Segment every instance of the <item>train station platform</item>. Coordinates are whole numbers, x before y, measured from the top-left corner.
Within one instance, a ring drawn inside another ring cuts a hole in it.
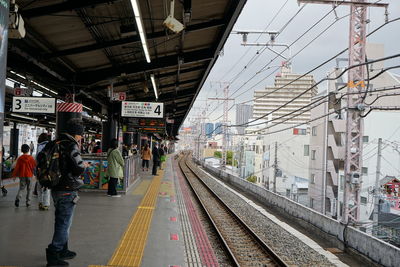
[[[176,170],[173,166],[173,161],[169,156],[164,170],[159,170],[157,176],[151,176],[151,170],[144,172],[140,170],[139,174],[141,178],[133,188],[120,198],[107,197],[105,193],[84,192],[80,193],[81,198],[76,208],[70,234],[69,247],[78,254],[75,259],[69,260],[70,266],[78,267],[91,266],[201,266],[195,242],[187,234],[192,233],[190,223],[181,221],[181,212],[187,218],[187,213],[179,210],[186,205],[181,202],[182,194],[175,185],[178,180]],[[19,185],[9,180],[6,184],[8,196],[0,198],[0,266],[16,266],[33,267],[46,266],[45,249],[51,240],[53,232],[54,214],[54,208],[50,207],[50,211],[39,211],[37,200],[34,196],[31,207],[25,207],[25,201],[21,201],[20,207],[16,208],[14,202]],[[185,251],[191,251],[191,257],[185,257]],[[185,231],[186,237],[182,236]],[[198,223],[196,227],[202,226]]]

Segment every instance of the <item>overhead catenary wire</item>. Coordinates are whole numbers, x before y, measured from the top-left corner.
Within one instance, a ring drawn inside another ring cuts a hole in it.
[[[243,68],[234,78],[230,79],[230,83],[232,83],[234,79],[236,79],[238,75],[239,75],[243,74],[244,70],[245,70],[255,61],[252,61],[263,53],[258,52],[261,50],[258,50],[256,54],[249,60]],[[237,60],[235,64],[233,64],[231,68],[219,79],[220,81],[224,80],[227,75],[231,72],[244,57],[250,52],[251,48],[248,48],[244,54]],[[284,4],[281,6],[277,12],[269,22],[265,28],[264,26],[264,32],[265,30],[266,32],[269,27],[275,20],[289,1],[290,0],[286,0]],[[256,40],[257,42],[259,39],[262,35],[262,33],[260,33]],[[218,97],[221,92],[220,92],[215,96]],[[304,4],[300,10],[302,10],[305,5]],[[209,93],[206,95],[206,99],[208,97]],[[289,23],[284,24],[287,26]],[[293,16],[290,20],[290,22],[293,18]],[[296,14],[296,15],[300,12],[297,12]],[[277,36],[280,34],[278,32]],[[215,108],[218,108],[218,104],[217,107]]]
[[[329,97],[329,95],[324,95],[326,96],[322,96],[308,104],[300,108],[275,118],[268,120],[268,123],[279,120],[285,117],[296,113],[308,107],[310,107],[309,108],[299,113],[292,117],[290,118],[293,118],[302,114],[324,103],[329,102],[328,100],[327,100],[320,102],[322,100]],[[400,89],[400,86],[390,86],[392,87],[387,87],[377,88],[369,92],[375,92],[388,91]],[[358,94],[366,92],[368,92],[367,90],[355,93],[346,93],[341,95],[340,99],[347,95]],[[385,72],[383,71],[369,79],[371,81],[378,77]],[[248,127],[255,126],[267,123],[265,122],[261,122],[255,124],[247,125]],[[377,98],[389,96],[393,95],[394,96],[399,94],[393,93],[395,94],[387,95],[388,94],[383,95],[379,95]],[[337,91],[339,91],[347,87],[347,85],[345,85],[338,89]],[[235,125],[231,125],[227,127],[241,127],[236,125]],[[391,69],[394,67],[390,67],[386,69]],[[398,65],[397,68],[400,68],[400,65]]]
[[[265,114],[260,117],[246,123],[241,124],[237,125],[232,125],[231,127],[245,126],[251,123],[259,120],[266,117],[274,112],[275,112],[286,106],[302,96],[311,90],[324,81],[335,80],[339,78],[347,72],[347,71],[356,67],[363,66],[368,64],[372,64],[378,62],[387,60],[392,59],[398,57],[400,57],[400,54],[396,54],[391,56],[390,56],[373,60],[371,61],[353,65],[348,67],[342,71],[339,75],[333,78],[324,78],[315,84],[298,95],[285,103],[284,104]],[[284,87],[280,87],[273,91],[277,91],[277,89],[280,89]]]
[[[348,50],[348,48],[346,48],[341,51],[323,62],[317,66],[293,80],[286,84],[278,88],[271,92],[269,92],[265,94],[250,100],[241,102],[236,104],[245,104],[253,101],[257,99],[262,98],[271,94],[293,83],[309,74],[325,65],[339,56]],[[389,24],[400,20],[400,17],[390,20],[379,26],[367,35],[367,38],[381,29],[385,26]],[[233,105],[228,109],[230,110],[235,106]],[[253,76],[251,79],[255,76],[253,74]],[[267,76],[265,79],[268,78]],[[265,65],[268,66],[268,65],[269,64]]]

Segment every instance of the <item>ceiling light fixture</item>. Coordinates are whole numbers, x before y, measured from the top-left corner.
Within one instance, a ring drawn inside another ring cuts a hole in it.
[[[151,74],[150,76],[152,84],[153,87],[156,100],[158,100],[158,96],[157,89],[156,85],[155,78],[154,74]]]
[[[31,117],[17,114],[11,113],[10,115],[14,117],[22,118],[25,119],[29,120],[38,121],[38,119]]]
[[[134,12],[135,19],[139,33],[143,49],[147,63],[150,63],[151,61],[148,46],[142,19],[139,7],[138,2],[137,0],[132,0],[130,1]]]

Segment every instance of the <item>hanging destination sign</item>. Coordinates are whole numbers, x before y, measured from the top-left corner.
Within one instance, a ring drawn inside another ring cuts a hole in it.
[[[126,101],[122,101],[121,116],[124,117],[148,118],[163,118],[164,116],[164,105],[163,103],[151,102],[138,102]]]
[[[52,114],[55,113],[56,109],[56,99],[54,98],[32,97],[13,97],[12,107],[12,111],[14,112],[25,113],[48,113]]]

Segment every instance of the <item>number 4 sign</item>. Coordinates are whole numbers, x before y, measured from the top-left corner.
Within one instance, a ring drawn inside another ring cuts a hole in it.
[[[163,103],[153,102],[138,102],[126,101],[122,101],[121,116],[126,117],[147,118],[163,118],[164,116],[164,105]]]

